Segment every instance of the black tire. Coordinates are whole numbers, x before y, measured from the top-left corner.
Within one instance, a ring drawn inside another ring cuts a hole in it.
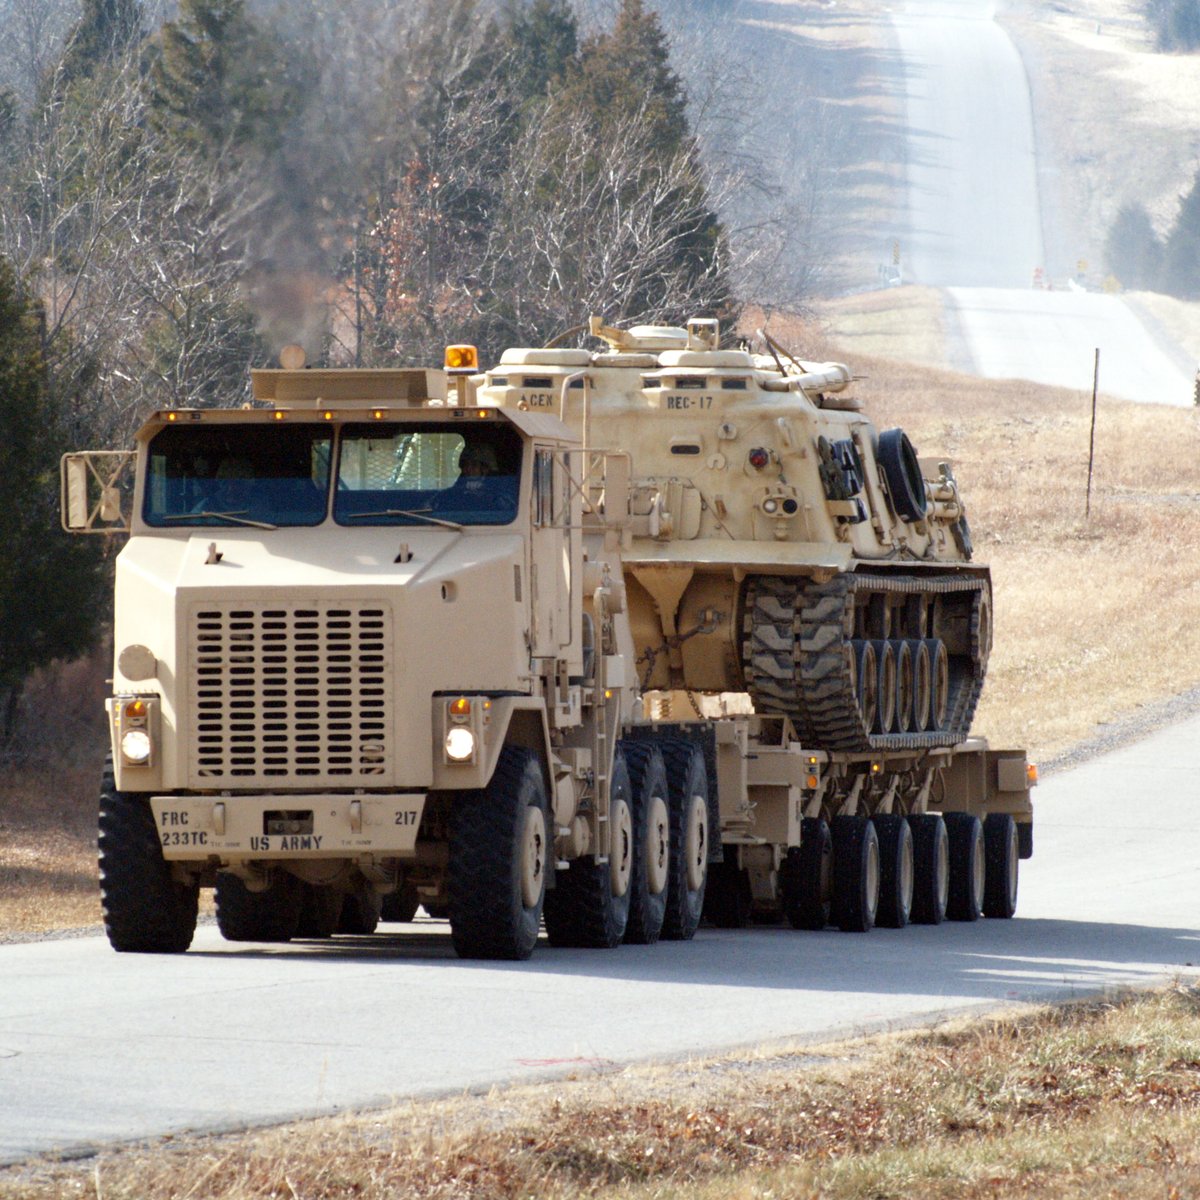
[[[784,866],[782,886],[784,915],[794,929],[816,931],[824,929],[829,923],[832,886],[832,837],[828,824],[821,818],[803,818],[801,825],[801,845],[789,850]]]
[[[875,653],[878,669],[877,698],[876,714],[873,729],[875,733],[886,734],[893,731],[895,722],[897,685],[895,652],[892,640],[883,639],[872,642]]]
[[[544,917],[549,940],[553,946],[608,949],[619,945],[624,935],[630,909],[630,888],[627,881],[622,892],[618,879],[630,877],[633,859],[631,793],[629,774],[620,748],[615,752],[610,783],[610,827],[617,830],[615,851],[602,863],[592,854],[573,860],[567,870],[558,872],[553,889],[547,894]],[[621,832],[625,820],[628,824],[628,833]],[[626,819],[619,817],[621,807],[625,809]]]
[[[553,863],[545,785],[538,757],[526,748],[506,746],[501,752],[493,777],[486,788],[459,793],[453,801],[450,821],[449,888],[449,917],[454,948],[462,958],[527,960],[536,945],[546,888],[546,876]]]
[[[413,920],[420,904],[418,893],[413,886],[405,884],[393,892],[384,895],[381,899],[381,919],[386,922],[407,923]]]
[[[988,918],[1010,919],[1016,914],[1019,871],[1019,841],[1016,823],[1010,814],[992,813],[987,816],[984,823],[985,856],[986,862],[983,913]]]
[[[906,522],[916,522],[924,519],[928,509],[928,498],[917,454],[908,437],[900,428],[880,432],[876,455],[883,472],[896,515]]]
[[[748,871],[738,867],[735,848],[727,847],[725,861],[710,864],[703,913],[705,919],[718,928],[731,929],[740,929],[750,925],[753,901]]]
[[[337,924],[337,933],[364,936],[374,933],[381,917],[381,897],[368,885],[363,884],[355,891],[344,895]]]
[[[662,936],[665,940],[691,940],[702,918],[708,877],[709,831],[709,793],[707,773],[703,751],[698,745],[682,740],[666,740],[662,747],[670,799],[671,839],[670,876]]]
[[[147,797],[116,791],[111,764],[103,774],[99,807],[99,876],[104,923],[109,942],[115,951],[139,953],[183,953],[191,945],[197,921],[199,886],[177,881],[162,854],[160,836]]]
[[[633,867],[630,882],[630,905],[623,941],[633,944],[655,944],[660,937],[665,919],[672,860],[678,852],[678,844],[672,840],[669,790],[665,765],[660,748],[652,742],[622,742],[622,749],[630,776],[633,824],[635,839]]]
[[[973,814],[962,812],[948,812],[945,816],[949,846],[950,877],[949,896],[946,914],[949,920],[974,922],[981,916],[984,897],[986,866],[982,823]]]
[[[831,829],[833,846],[833,877],[832,920],[843,932],[868,932],[874,927],[879,901],[880,869],[879,843],[875,828],[869,819],[859,816],[840,815],[834,818]]]
[[[320,940],[330,938],[337,930],[343,902],[343,894],[332,887],[325,885],[304,884],[301,912],[295,936],[299,938]]]
[[[914,860],[912,832],[907,820],[903,816],[892,814],[880,814],[872,818],[879,842],[880,862],[880,895],[875,925],[885,928],[904,928],[910,921],[914,891]]]
[[[304,886],[298,878],[279,868],[272,872],[268,887],[260,892],[251,892],[240,878],[227,872],[218,873],[216,888],[217,921],[221,934],[229,942],[286,943],[296,936],[299,928],[304,896]]]
[[[937,925],[945,919],[949,893],[949,846],[946,826],[940,814],[921,814],[908,817],[913,839],[914,881],[913,901],[910,916],[910,923]]]

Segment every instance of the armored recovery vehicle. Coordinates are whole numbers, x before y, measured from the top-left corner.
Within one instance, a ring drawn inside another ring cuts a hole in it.
[[[985,674],[991,639],[991,592],[988,568],[975,564],[964,506],[949,463],[919,459],[902,429],[878,433],[848,390],[852,376],[843,364],[800,362],[768,338],[769,356],[720,348],[716,321],[697,320],[682,328],[642,327],[622,332],[593,319],[590,327],[605,349],[509,349],[481,383],[482,401],[562,416],[588,446],[621,447],[633,455],[632,538],[622,554],[641,687],[663,691],[748,692],[757,711],[788,716],[807,747],[834,750],[910,750],[954,745],[967,736]]]
[[[479,376],[471,349],[451,347],[442,370],[286,370],[254,372],[255,408],[158,411],[138,433],[135,451],[69,454],[63,461],[63,521],[67,530],[129,535],[116,563],[113,694],[108,704],[113,759],[100,792],[100,875],[106,933],[118,951],[181,952],[192,943],[200,888],[216,887],[218,925],[227,940],[275,942],[372,931],[380,917],[445,916],[460,955],[520,959],[532,952],[543,924],[552,945],[603,947],[693,936],[703,911],[727,926],[770,913],[803,928],[1013,915],[1019,856],[1031,853],[1032,814],[1024,752],[992,750],[980,741],[847,750],[819,746],[799,710],[667,714],[672,684],[692,685],[686,647],[716,632],[740,558],[715,577],[699,630],[655,635],[645,597],[663,597],[652,554],[696,542],[661,536],[732,493],[645,471],[626,449],[600,447],[590,426],[592,386],[572,361],[556,365],[558,392]],[[772,564],[769,578],[816,584],[852,575],[833,552],[800,570]],[[925,606],[929,632],[969,623],[966,600]],[[738,683],[738,639],[725,638],[712,688]],[[643,348],[606,355],[635,354],[636,371],[662,370],[661,354]],[[666,445],[706,448],[691,425],[679,425]],[[782,500],[801,496],[778,472],[765,487]],[[948,523],[926,522],[930,540]]]

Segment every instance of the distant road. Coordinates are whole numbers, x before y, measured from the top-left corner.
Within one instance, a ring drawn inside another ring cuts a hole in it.
[[[1119,297],[1063,290],[1041,291],[1031,286],[1044,261],[1030,92],[1022,60],[1005,32],[995,22],[991,0],[911,0],[891,19],[903,60],[907,135],[907,206],[909,233],[901,249],[905,281],[946,288],[957,313],[963,363],[987,378],[1018,378],[1090,391],[1095,348],[1101,349],[1101,391],[1125,399],[1176,405],[1192,404],[1194,367],[1178,349],[1155,337]]]
[[[1196,820],[1194,747],[1200,744],[1199,717],[1047,781],[1036,792],[1035,858],[1022,865],[1018,919],[850,934],[770,928],[730,931],[702,929],[693,942],[595,952],[539,949],[529,964],[471,964],[454,959],[444,922],[382,927],[387,935],[270,947],[227,945],[209,925],[186,956],[117,955],[98,937],[0,947],[0,1162],[184,1130],[237,1127],[623,1062],[711,1053],[738,1046],[845,1034],[930,1021],[941,1015],[1092,993],[1111,986],[1200,975],[1200,821]]]

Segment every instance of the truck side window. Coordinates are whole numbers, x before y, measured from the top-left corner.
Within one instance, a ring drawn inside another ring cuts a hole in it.
[[[534,497],[535,521],[538,526],[566,525],[570,524],[570,479],[565,456],[562,452],[547,448],[539,448],[536,452],[534,467]]]

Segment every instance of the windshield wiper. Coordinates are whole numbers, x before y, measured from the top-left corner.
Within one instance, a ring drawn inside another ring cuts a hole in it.
[[[232,523],[267,530],[276,530],[280,527],[273,523],[256,520],[242,515],[246,510],[241,510],[237,512],[222,512],[203,510],[205,511],[170,514],[164,514],[159,519],[163,521],[178,521],[192,519],[217,519],[226,520]]]
[[[350,513],[345,514],[345,519],[362,519],[376,517],[404,517],[413,518],[460,531],[464,529],[463,525],[457,522],[429,515],[429,510],[388,509],[375,511]]]

